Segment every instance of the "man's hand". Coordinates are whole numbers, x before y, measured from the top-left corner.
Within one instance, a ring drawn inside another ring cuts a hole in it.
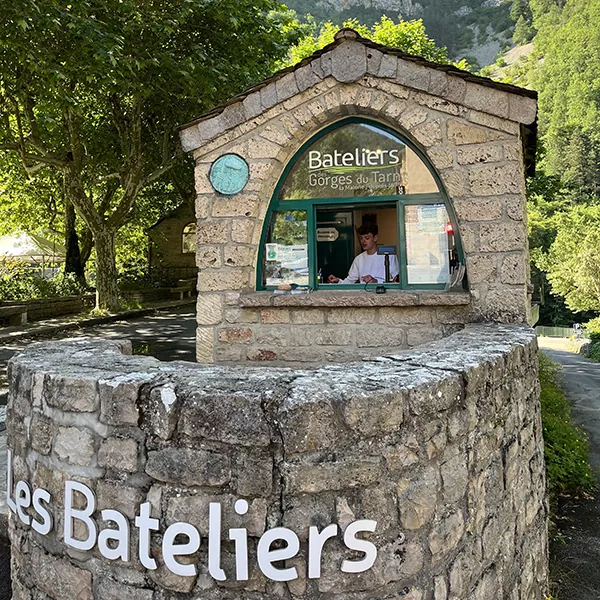
[[[370,275],[366,275],[362,277],[361,280],[364,283],[377,283],[377,279],[373,277]]]
[[[332,274],[330,276],[329,274],[328,281],[330,283],[337,283],[341,280],[339,278]]]

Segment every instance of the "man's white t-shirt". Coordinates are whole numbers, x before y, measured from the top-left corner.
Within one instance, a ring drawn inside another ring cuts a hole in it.
[[[355,258],[345,279],[342,279],[338,282],[343,284],[362,283],[361,278],[367,275],[371,275],[379,283],[385,282],[385,256],[375,253],[370,255],[365,251],[355,257]],[[389,256],[390,268],[390,280],[393,280],[399,273],[398,261],[395,255]]]

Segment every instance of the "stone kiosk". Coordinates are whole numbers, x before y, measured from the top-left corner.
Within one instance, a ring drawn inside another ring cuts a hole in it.
[[[536,111],[535,94],[375,45],[344,29],[333,44],[180,130],[182,143],[196,158],[198,301],[198,363],[166,362],[131,354],[130,343],[88,339],[34,344],[10,362],[8,501],[14,599],[143,600],[544,600],[547,590],[547,511],[535,335],[526,323],[529,303],[523,169],[532,167]],[[386,259],[369,253],[369,238],[388,256],[389,270],[374,283],[356,282],[350,264],[361,251],[354,230],[363,225],[371,232],[360,238],[374,269]]]

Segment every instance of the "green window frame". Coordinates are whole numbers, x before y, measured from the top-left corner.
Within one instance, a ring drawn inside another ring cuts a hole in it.
[[[345,289],[360,290],[364,288],[364,284],[319,284],[318,279],[316,227],[317,223],[317,209],[325,207],[335,209],[365,207],[369,205],[384,205],[396,208],[398,236],[397,254],[399,266],[399,283],[384,283],[386,289],[423,290],[445,290],[446,283],[408,283],[408,277],[405,220],[405,207],[413,205],[444,205],[452,227],[459,263],[464,265],[464,254],[459,233],[456,215],[443,186],[439,175],[423,152],[405,136],[384,124],[371,119],[359,117],[347,117],[326,127],[313,136],[302,145],[286,166],[273,193],[263,225],[258,255],[258,263],[256,285],[256,290],[273,290],[277,287],[263,284],[264,278],[265,252],[268,232],[274,212],[301,210],[307,213],[309,288],[314,289],[341,290]],[[320,138],[334,130],[351,123],[365,124],[379,129],[398,138],[417,155],[430,172],[439,190],[437,193],[410,194],[401,194],[381,196],[360,196],[299,199],[279,199],[280,192],[291,170],[305,151]]]

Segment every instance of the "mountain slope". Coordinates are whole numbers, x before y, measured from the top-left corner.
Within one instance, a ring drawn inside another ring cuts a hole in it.
[[[318,22],[331,21],[340,24],[346,19],[357,18],[360,22],[371,25],[384,14],[395,19],[401,17],[408,20],[422,18],[429,36],[435,39],[438,44],[446,46],[452,58],[466,57],[481,67],[491,63],[500,51],[511,45],[514,24],[510,18],[511,0],[289,0],[285,3],[302,17],[312,15]]]

